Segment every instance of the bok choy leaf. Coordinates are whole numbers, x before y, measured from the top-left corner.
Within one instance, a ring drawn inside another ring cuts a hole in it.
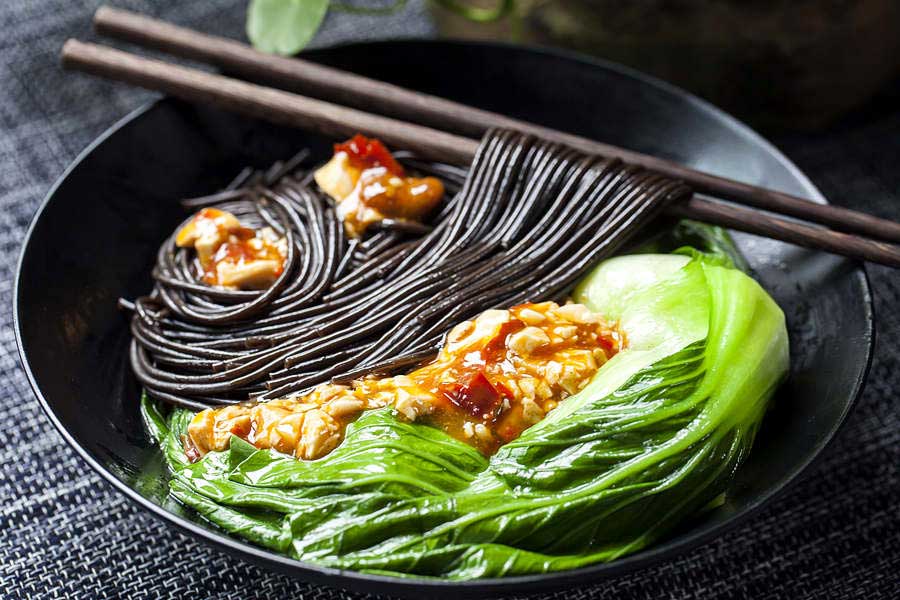
[[[229,451],[211,453],[192,465],[184,459],[180,442],[192,413],[175,409],[167,418],[146,398],[143,403],[145,418],[159,441],[172,473],[171,494],[223,529],[299,559],[331,567],[402,576],[426,576],[460,579],[541,573],[612,560],[645,547],[723,494],[749,451],[767,403],[788,369],[788,342],[782,310],[751,277],[733,267],[726,254],[680,253],[623,256],[603,262],[575,290],[574,299],[619,322],[628,346],[600,369],[590,384],[488,459],[437,429],[400,420],[389,408],[366,412],[348,427],[343,444],[317,461],[301,461],[233,439]]]

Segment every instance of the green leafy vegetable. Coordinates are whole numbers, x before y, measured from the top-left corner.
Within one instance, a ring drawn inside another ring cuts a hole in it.
[[[575,299],[620,322],[630,346],[605,364],[586,388],[563,402],[543,420],[488,459],[435,428],[402,422],[388,409],[367,412],[349,426],[344,442],[332,453],[316,461],[301,461],[233,439],[229,451],[210,453],[193,465],[185,462],[179,442],[192,413],[176,409],[164,420],[152,401],[143,402],[145,418],[158,437],[172,472],[171,494],[225,530],[300,559],[331,567],[403,576],[426,576],[465,579],[546,572],[612,560],[648,546],[689,515],[720,501],[734,473],[749,450],[768,400],[788,369],[787,338],[782,311],[754,280],[733,266],[726,254],[689,251],[682,254],[624,256],[603,262],[574,290]]]
[[[307,45],[319,28],[328,8],[329,0],[252,0],[248,6],[247,25],[247,34],[254,47],[265,52],[287,55],[295,54]]]

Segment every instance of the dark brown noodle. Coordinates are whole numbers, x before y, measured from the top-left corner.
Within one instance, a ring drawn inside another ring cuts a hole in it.
[[[329,380],[344,381],[373,372],[388,373],[428,360],[435,353],[447,328],[486,309],[549,299],[562,299],[594,263],[614,253],[669,203],[691,194],[684,184],[617,160],[585,156],[567,148],[509,131],[495,131],[484,138],[469,172],[449,165],[422,162],[401,151],[395,155],[409,169],[442,178],[449,198],[432,221],[423,226],[387,221],[362,240],[348,240],[331,202],[312,182],[305,152],[262,173],[245,168],[225,191],[183,202],[190,209],[213,205],[235,214],[247,227],[270,226],[286,238],[289,250],[283,274],[265,291],[233,291],[206,286],[196,279],[191,251],[174,246],[174,233],[159,249],[152,294],[121,305],[132,312],[130,357],[134,372],[150,396],[191,409],[296,394]]]

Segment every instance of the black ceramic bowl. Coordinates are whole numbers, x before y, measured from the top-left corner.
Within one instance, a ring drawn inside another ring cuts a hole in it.
[[[383,577],[325,569],[274,554],[218,532],[166,499],[163,468],[141,425],[138,413],[139,389],[128,368],[125,349],[129,338],[125,317],[116,310],[116,299],[144,294],[151,286],[149,274],[158,245],[183,216],[177,200],[217,190],[245,165],[266,166],[306,145],[326,152],[328,141],[202,107],[166,99],[142,108],[115,125],[80,156],[52,190],[30,226],[19,268],[14,307],[21,356],[38,399],[66,440],[108,481],[147,510],[237,556],[310,580],[363,591],[423,597],[529,592],[586,583],[669,559],[718,534],[771,498],[812,461],[836,432],[860,392],[869,362],[873,332],[871,299],[864,273],[855,263],[763,239],[737,236],[759,279],[787,312],[793,359],[791,377],[777,395],[748,460],[734,482],[725,505],[701,517],[651,548],[613,563],[546,575],[459,583]],[[316,59],[386,80],[668,158],[712,172],[822,200],[815,188],[789,161],[749,129],[710,106],[678,90],[617,67],[559,54],[503,46],[429,42],[395,42],[349,46],[313,53]],[[139,483],[135,474],[159,468],[158,485]]]

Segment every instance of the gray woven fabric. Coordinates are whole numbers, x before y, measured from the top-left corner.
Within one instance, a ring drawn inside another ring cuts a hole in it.
[[[671,563],[596,586],[557,594],[557,598],[595,599],[629,597],[676,598],[896,598],[900,592],[900,367],[900,276],[885,269],[871,268],[880,328],[876,356],[865,395],[836,441],[799,483],[739,529]],[[0,462],[0,595],[11,598],[257,598],[332,599],[357,597],[346,593],[312,586],[238,562],[159,523],[126,502],[74,455],[40,412],[18,363],[9,308],[0,314],[0,418],[4,431]],[[7,0],[0,5],[0,21],[5,25],[0,47],[0,243],[6,260],[0,264],[0,302],[10,307],[14,264],[25,228],[47,188],[78,152],[107,126],[150,96],[143,92],[61,72],[57,65],[58,50],[67,36],[90,37],[89,24],[96,0]],[[900,219],[900,114],[900,91],[887,95],[876,109],[827,133],[780,139],[780,143],[830,198],[888,217]],[[242,35],[244,1],[133,1],[117,3],[185,24],[237,37]],[[404,13],[384,19],[329,17],[316,44],[374,37],[421,36],[433,34],[422,4],[414,1]]]

